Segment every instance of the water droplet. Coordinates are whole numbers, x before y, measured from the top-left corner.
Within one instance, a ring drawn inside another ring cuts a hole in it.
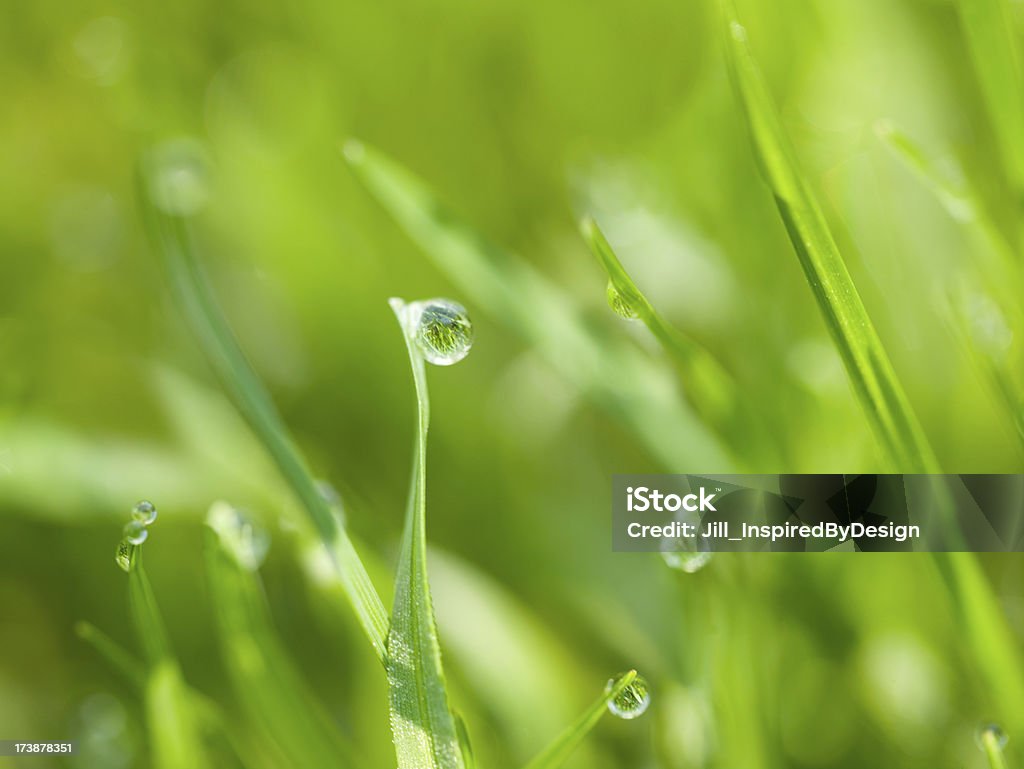
[[[681,512],[674,517],[674,522],[680,524],[686,524],[692,527],[695,533],[692,537],[681,536],[674,538],[663,539],[660,544],[661,556],[666,565],[673,569],[689,574],[693,574],[706,566],[711,559],[712,555],[711,544],[708,539],[700,534],[703,524],[699,514]]]
[[[711,559],[712,555],[709,549],[702,548],[688,551],[663,550],[661,554],[663,561],[671,568],[689,574],[695,573],[705,567]]]
[[[629,720],[641,716],[647,709],[651,700],[649,687],[645,679],[637,675],[633,681],[608,703],[608,710],[617,717]],[[621,674],[608,681],[605,690],[606,694],[612,691],[616,684],[625,674]]]
[[[258,569],[265,559],[270,546],[270,537],[266,530],[253,521],[245,512],[237,509],[225,502],[217,502],[211,508],[207,517],[207,524],[219,535],[221,542],[243,568],[254,570]]]
[[[194,215],[205,206],[209,196],[210,159],[203,145],[194,139],[183,138],[165,142],[154,149],[151,156],[151,173],[149,179],[150,194],[155,205],[166,213],[179,216]]]
[[[609,280],[606,290],[606,294],[609,307],[619,316],[628,320],[633,320],[638,318],[638,314],[634,308],[622,295],[615,287],[612,281]]]
[[[140,545],[145,542],[148,536],[148,531],[145,525],[137,520],[132,520],[127,523],[123,529],[124,539],[133,545]]]
[[[134,546],[126,539],[122,539],[118,545],[115,557],[115,561],[120,568],[126,572],[130,572],[131,568],[131,557]]]
[[[145,526],[151,525],[156,519],[158,513],[154,504],[146,500],[141,500],[133,508],[131,514],[133,520],[140,523]]]
[[[473,341],[473,327],[467,312],[462,305],[449,299],[436,298],[406,305],[406,321],[408,330],[426,360],[434,365],[447,366],[461,361],[470,351]]]
[[[745,27],[738,22],[734,21],[729,24],[730,32],[734,39],[742,43],[747,43],[747,31]]]
[[[987,722],[980,725],[975,732],[975,740],[979,749],[983,751],[987,750],[985,743],[988,737],[994,739],[997,746],[1000,750],[1004,749],[1007,744],[1009,739],[1007,734],[997,723]]]

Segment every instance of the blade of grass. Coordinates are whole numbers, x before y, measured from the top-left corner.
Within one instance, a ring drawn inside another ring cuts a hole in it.
[[[177,661],[172,652],[166,629],[151,586],[142,563],[142,547],[134,546],[131,551],[128,579],[130,613],[144,651],[146,670],[144,693],[148,729],[151,739],[153,765],[159,769],[203,769],[209,766],[199,731],[196,713]]]
[[[981,740],[983,752],[985,753],[990,769],[1008,769],[1007,765],[998,734],[991,730],[986,729],[982,735]]]
[[[971,191],[955,183],[940,171],[923,150],[909,137],[884,120],[876,126],[876,133],[881,141],[909,168],[918,176],[954,219],[964,223],[976,237],[989,258],[971,262],[978,265],[988,291],[995,297],[1001,314],[1013,329],[1022,327],[1018,294],[1021,274],[1010,245]],[[1024,391],[1014,375],[1015,366],[1009,363],[1007,350],[997,352],[974,343],[974,332],[960,297],[950,292],[949,303],[952,330],[964,349],[1007,411],[1020,442],[1024,447]]]
[[[607,712],[609,703],[622,693],[637,677],[637,672],[633,670],[620,677],[606,692],[584,711],[582,715],[559,736],[552,744],[526,765],[525,769],[556,769],[564,763],[588,734]]]
[[[725,447],[680,400],[673,379],[664,369],[620,337],[605,336],[578,315],[569,296],[521,258],[487,241],[443,205],[422,180],[377,150],[351,140],[345,144],[344,156],[358,179],[433,262],[479,306],[524,337],[557,372],[626,424],[666,467],[735,467]]]
[[[226,668],[248,719],[294,766],[341,767],[358,765],[352,758],[352,748],[341,736],[292,663],[274,630],[258,574],[239,561],[229,543],[232,532],[228,523],[236,514],[227,503],[219,502],[212,507],[207,518],[204,551],[207,576]]]
[[[365,632],[383,664],[385,655],[388,629],[387,612],[345,530],[339,526],[318,489],[305,461],[278,414],[271,399],[240,348],[202,271],[186,218],[165,213],[152,199],[153,190],[159,183],[160,175],[143,164],[141,184],[143,215],[157,249],[163,259],[174,298],[230,398],[275,462],[279,470],[308,513],[326,545],[344,583],[347,595]]]
[[[1017,197],[1018,206],[1024,202],[1024,115],[1024,85],[1021,74],[1019,53],[1012,21],[1012,14],[1008,0],[959,0],[958,4],[962,27],[970,56],[995,135],[1008,179]]]
[[[735,87],[745,113],[755,149],[799,260],[846,368],[851,383],[891,465],[903,472],[938,472],[938,464],[907,399],[847,269],[809,182],[804,177],[762,76],[748,48],[745,29],[738,22],[731,0],[718,0],[726,28],[726,52]]]
[[[769,451],[767,434],[758,415],[752,412],[741,397],[735,380],[710,351],[667,321],[654,307],[640,290],[623,266],[595,220],[588,216],[581,222],[581,232],[591,251],[601,265],[614,289],[665,349],[678,369],[684,393],[698,415],[724,437],[729,445],[742,447],[749,458],[763,456]]]
[[[426,448],[429,425],[429,403],[424,360],[412,340],[412,330],[407,326],[404,301],[392,299],[391,304],[400,325],[408,352],[416,391],[418,417],[412,482],[397,575],[388,647],[387,663],[391,708],[391,722],[399,769],[466,769],[455,720],[449,707],[442,665],[440,648],[427,575],[425,510],[426,504]]]
[[[81,621],[76,624],[74,629],[76,634],[80,639],[94,648],[109,664],[129,681],[141,690],[145,686],[146,672],[143,664],[91,623]]]

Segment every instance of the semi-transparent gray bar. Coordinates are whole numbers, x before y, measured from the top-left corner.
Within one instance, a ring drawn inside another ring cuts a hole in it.
[[[20,740],[0,740],[0,756],[6,757],[13,756],[29,757],[34,756],[50,756],[75,754],[76,741],[42,741]]]
[[[613,475],[613,550],[634,552],[769,551],[819,552],[824,551],[1021,552],[1024,548],[1024,475],[815,475]]]

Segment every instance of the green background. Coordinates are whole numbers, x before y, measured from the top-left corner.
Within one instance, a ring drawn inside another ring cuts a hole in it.
[[[465,716],[482,767],[518,767],[550,741],[620,671],[636,667],[650,680],[654,702],[642,720],[605,719],[569,765],[589,768],[983,766],[973,731],[986,718],[1008,727],[1010,760],[1019,762],[1024,714],[1008,712],[982,672],[986,660],[928,555],[721,555],[694,576],[670,571],[658,556],[610,553],[609,476],[616,472],[727,472],[736,468],[670,466],[648,454],[643,441],[535,351],[508,319],[458,292],[355,180],[338,150],[346,136],[367,140],[424,177],[470,224],[535,265],[598,336],[626,338],[659,367],[671,368],[644,330],[607,310],[604,275],[576,231],[579,216],[594,213],[641,288],[670,320],[715,351],[785,448],[753,460],[748,472],[897,472],[883,463],[758,169],[725,65],[711,2],[247,2],[147,4],[43,1],[6,4],[0,15],[0,249],[0,739],[81,739],[77,767],[151,766],[140,694],[72,633],[76,620],[91,621],[129,649],[137,649],[114,549],[133,502],[151,498],[162,512],[145,547],[147,569],[188,681],[235,713],[246,691],[231,687],[223,670],[202,563],[202,519],[211,502],[223,498],[263,519],[274,540],[262,577],[278,631],[310,686],[371,767],[393,766],[384,678],[341,598],[324,590],[288,521],[299,515],[286,489],[219,389],[173,303],[138,216],[134,172],[143,150],[184,148],[204,159],[197,179],[207,200],[196,225],[206,264],[228,318],[317,474],[342,490],[351,529],[386,595],[407,493],[415,404],[404,344],[386,299],[451,296],[468,306],[477,340],[465,363],[428,372],[432,401],[428,512],[432,584],[453,702]],[[874,130],[885,119],[913,138],[1007,242],[1016,243],[1021,212],[968,51],[956,3],[937,0],[749,0],[738,7],[803,165],[820,197],[850,270],[944,471],[1020,472],[1024,463],[1014,425],[970,351],[1003,346],[1015,331],[980,285],[1019,283],[1019,272],[990,264],[975,216],[955,216]],[[1020,556],[979,558],[1018,651],[1024,627]],[[967,296],[974,342],[960,345],[946,309],[948,295]],[[701,433],[675,435],[682,456],[701,456]]]

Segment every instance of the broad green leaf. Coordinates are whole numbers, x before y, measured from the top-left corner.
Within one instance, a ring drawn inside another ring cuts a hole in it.
[[[202,271],[186,217],[168,214],[155,204],[153,196],[161,196],[161,175],[144,166],[141,179],[143,213],[154,242],[164,262],[173,295],[209,361],[236,407],[259,438],[311,518],[327,547],[344,583],[347,595],[363,628],[380,660],[384,662],[388,625],[386,610],[346,532],[337,522],[319,491],[305,461],[279,416],[269,395],[246,359],[221,311],[211,288]]]
[[[227,523],[235,514],[228,503],[218,502],[209,511],[204,547],[206,570],[224,662],[243,709],[254,728],[263,734],[293,766],[341,767],[354,766],[351,747],[342,737],[295,667],[274,630],[258,574],[239,559],[230,544],[232,534]]]
[[[625,690],[638,676],[635,670],[627,673],[621,677],[600,697],[570,726],[547,748],[527,765],[524,769],[556,769],[564,763],[588,734],[607,712],[609,703]]]
[[[394,601],[387,652],[387,665],[391,710],[391,723],[399,769],[466,769],[456,723],[448,704],[439,643],[427,575],[426,548],[426,449],[429,424],[429,404],[424,361],[412,339],[412,331],[407,324],[406,304],[393,298],[391,304],[399,322],[409,355],[416,393],[418,418],[412,482],[396,579]]]
[[[1024,86],[1020,67],[1021,63],[1009,0],[958,0],[961,24],[980,88],[1005,166],[1005,171],[1019,201],[1024,200]]]
[[[723,445],[679,398],[677,388],[670,373],[621,337],[603,335],[576,312],[572,298],[523,259],[491,243],[448,210],[423,181],[380,152],[352,140],[345,145],[345,157],[358,178],[424,252],[480,308],[524,337],[554,370],[633,429],[637,436],[666,467],[736,467]]]
[[[672,325],[656,310],[626,271],[594,218],[586,217],[581,224],[581,232],[591,251],[603,268],[613,289],[665,349],[678,369],[684,393],[696,413],[725,439],[726,444],[743,446],[748,457],[763,456],[767,447],[767,434],[757,414],[747,407],[732,376],[725,370],[714,355],[701,344]]]
[[[766,85],[748,47],[746,30],[737,20],[731,0],[719,0],[726,29],[727,56],[738,97],[744,109],[754,147],[799,260],[845,366],[852,385],[893,469],[903,472],[938,472],[938,462],[913,412],[848,271],[811,186],[803,174]]]

